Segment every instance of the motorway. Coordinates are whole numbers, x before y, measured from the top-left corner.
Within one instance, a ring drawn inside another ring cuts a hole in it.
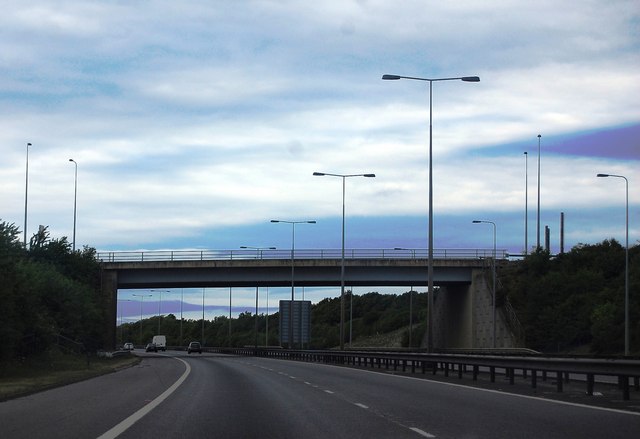
[[[640,414],[547,400],[429,380],[319,364],[249,357],[238,357],[206,353],[187,356],[185,352],[172,351],[158,354],[135,353],[144,358],[139,365],[94,379],[0,403],[0,438],[153,438],[157,437],[220,438],[484,438],[638,438],[640,433]]]

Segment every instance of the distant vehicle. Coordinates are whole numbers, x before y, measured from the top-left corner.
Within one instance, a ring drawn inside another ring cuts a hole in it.
[[[152,352],[150,351],[157,352],[158,349],[155,343],[148,343],[145,348],[146,353],[147,352]]]
[[[201,355],[202,351],[201,345],[199,342],[195,341],[191,342],[190,343],[187,350],[188,354],[197,352]]]
[[[158,335],[154,336],[152,342],[157,346],[155,347],[159,350],[166,351],[166,336],[164,335]]]
[[[129,343],[125,343],[123,347],[124,350],[134,350],[134,346],[133,343],[127,342]]]

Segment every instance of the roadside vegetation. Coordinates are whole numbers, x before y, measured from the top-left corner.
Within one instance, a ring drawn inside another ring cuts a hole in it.
[[[103,345],[102,333],[106,323],[106,307],[100,293],[100,267],[93,248],[85,247],[81,250],[72,251],[71,246],[66,237],[59,239],[50,239],[46,226],[31,237],[29,245],[25,247],[20,239],[21,232],[14,224],[0,221],[0,299],[2,314],[0,321],[0,379],[17,372],[47,368],[53,370],[68,361],[78,358],[79,363],[87,363]]]
[[[345,341],[348,345],[350,338],[355,344],[367,339],[370,346],[409,347],[409,301],[413,300],[413,331],[411,339],[413,347],[419,347],[425,332],[425,325],[427,297],[426,293],[414,292],[411,300],[409,291],[401,295],[370,293],[352,296],[349,290],[345,295]],[[157,315],[139,322],[126,323],[118,327],[117,336],[120,343],[132,342],[139,346],[150,342],[160,325],[162,334],[167,336],[167,346],[185,346],[191,341],[201,341],[205,346],[228,347],[254,346],[256,342],[255,329],[256,322],[255,313],[243,312],[236,318],[229,320],[228,316],[219,316],[211,320],[188,320],[181,321],[173,313],[162,317],[159,323]],[[340,298],[326,298],[311,307],[311,342],[308,348],[317,349],[326,349],[339,346]],[[279,312],[269,315],[267,340],[267,320],[264,314],[258,315],[258,346],[279,346]],[[386,340],[385,344],[376,340]],[[394,337],[387,337],[392,332]],[[351,324],[349,315],[353,316]]]
[[[522,261],[512,262],[500,268],[499,277],[502,287],[498,292],[498,305],[506,295],[513,306],[522,325],[524,346],[547,353],[619,354],[624,351],[625,247],[615,240],[606,240],[599,244],[575,246],[571,251],[551,257],[547,251],[536,251]],[[629,312],[630,352],[638,354],[640,350],[640,246],[636,245],[629,248]]]

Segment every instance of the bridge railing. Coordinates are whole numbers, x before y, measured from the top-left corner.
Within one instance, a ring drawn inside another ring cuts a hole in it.
[[[176,261],[270,259],[291,259],[292,250],[266,250],[240,249],[238,250],[179,250],[105,251],[96,253],[98,260],[106,262]],[[428,249],[345,249],[345,258],[350,259],[428,259]],[[481,259],[493,257],[493,249],[433,249],[433,255],[434,259]],[[294,259],[341,259],[342,255],[341,249],[296,249],[294,253]],[[496,259],[505,259],[509,256],[506,250],[499,249],[496,253]]]

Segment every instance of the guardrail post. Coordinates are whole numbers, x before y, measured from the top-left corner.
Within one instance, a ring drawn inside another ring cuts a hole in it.
[[[531,371],[531,385],[533,389],[536,389],[537,387],[537,370],[533,369]]]
[[[458,378],[461,379],[463,375],[463,369],[462,364],[458,364]]]
[[[444,376],[447,377],[449,376],[449,364],[447,363],[443,363],[444,372]]]
[[[562,393],[563,391],[563,375],[561,371],[557,371],[556,374],[556,378],[557,378],[556,382],[557,386],[557,392]]]
[[[495,368],[496,367],[492,366],[490,368],[490,382],[495,383]]]
[[[628,401],[630,398],[629,381],[629,377],[625,376],[621,376],[619,377],[622,388],[623,396],[623,400]]]
[[[512,385],[514,384],[515,378],[515,369],[513,368],[509,368],[509,384]]]
[[[636,391],[639,391],[640,389],[640,377],[636,376],[635,378],[634,376],[634,387]]]
[[[542,379],[545,383],[547,379],[547,372],[548,371],[544,370],[542,372]]]
[[[473,368],[473,380],[476,381],[477,381],[479,369],[480,368],[476,365],[474,365]]]
[[[593,396],[594,384],[594,375],[592,374],[587,374],[587,393],[589,396]]]

